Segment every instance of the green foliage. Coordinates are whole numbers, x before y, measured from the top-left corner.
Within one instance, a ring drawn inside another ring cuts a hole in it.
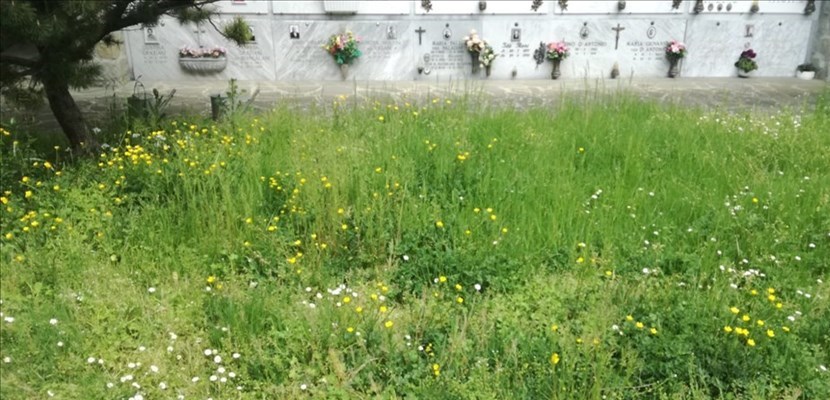
[[[94,138],[89,135],[80,111],[71,99],[68,88],[85,88],[94,83],[101,73],[101,67],[93,61],[93,52],[97,44],[116,45],[112,33],[137,25],[153,26],[164,16],[174,16],[182,23],[209,23],[229,39],[242,46],[250,40],[249,26],[242,18],[236,18],[221,30],[211,19],[217,10],[209,4],[218,0],[183,0],[179,1],[129,0],[113,2],[101,1],[59,1],[17,0],[0,2],[0,47],[4,55],[0,63],[0,95],[21,98],[20,91],[27,90],[34,94],[46,92],[56,117],[73,146],[78,147],[84,143],[95,149]]]
[[[102,151],[95,159],[66,163],[61,152],[37,156],[5,129],[0,174],[0,287],[2,295],[0,331],[2,398],[71,397],[165,397],[172,393],[201,398],[350,398],[768,399],[828,397],[828,226],[828,155],[830,123],[826,96],[809,112],[764,114],[727,114],[658,106],[623,96],[590,100],[572,99],[557,109],[493,110],[470,97],[362,103],[344,97],[309,112],[284,106],[261,116],[237,111],[218,123],[178,116],[152,127],[137,125],[119,146]],[[237,105],[241,91],[233,80],[227,93]]]
[[[333,56],[338,65],[348,65],[361,56],[362,54],[358,47],[359,40],[354,35],[352,32],[349,31],[342,34],[336,34],[331,36],[328,41],[323,47],[327,52]]]
[[[235,17],[232,21],[224,26],[223,32],[225,36],[240,45],[244,45],[252,40],[251,28],[247,22],[242,17]]]

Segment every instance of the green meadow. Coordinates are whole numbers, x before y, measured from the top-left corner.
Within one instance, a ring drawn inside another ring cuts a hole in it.
[[[307,112],[284,105],[265,113],[232,112],[220,123],[186,115],[151,121],[114,132],[98,156],[77,158],[61,148],[35,153],[24,133],[7,126],[2,130],[0,258],[0,397],[8,399],[830,399],[830,95],[799,111],[725,113],[653,103],[620,94],[601,98],[575,97],[554,108],[518,110],[486,107],[471,95],[403,101],[360,101],[345,97]]]

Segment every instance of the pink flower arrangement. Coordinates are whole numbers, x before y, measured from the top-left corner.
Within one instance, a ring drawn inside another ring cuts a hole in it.
[[[226,56],[227,53],[227,49],[223,47],[217,47],[207,48],[201,47],[197,48],[193,48],[185,46],[179,50],[179,56],[183,58],[218,58]]]
[[[338,65],[349,64],[362,55],[362,53],[358,48],[358,44],[361,40],[351,32],[348,31],[344,33],[332,35],[323,47],[329,54],[333,56]]]
[[[561,60],[567,58],[569,55],[569,48],[564,41],[559,42],[552,42],[547,45],[546,57],[551,60]]]
[[[479,37],[478,32],[474,29],[470,31],[470,35],[466,36],[462,39],[465,43],[467,50],[472,53],[480,53],[487,47],[487,42]]]
[[[668,44],[665,49],[666,55],[669,59],[679,59],[684,58],[687,52],[685,44],[675,40],[671,40]]]

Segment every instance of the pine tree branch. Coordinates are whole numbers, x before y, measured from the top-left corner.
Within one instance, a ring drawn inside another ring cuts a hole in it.
[[[36,60],[31,59],[13,55],[5,54],[0,54],[0,62],[5,63],[32,68],[36,68],[40,63]]]
[[[126,15],[123,15],[123,11],[119,14],[111,13],[105,19],[104,32],[101,36],[101,38],[107,34],[135,25],[150,23],[155,22],[160,16],[169,14],[174,11],[193,7],[199,7],[211,4],[219,0],[195,0],[191,2],[178,0],[162,0],[154,3],[145,3],[152,7],[152,12],[148,14],[143,14],[141,10],[135,9]],[[127,0],[127,6],[133,1]]]

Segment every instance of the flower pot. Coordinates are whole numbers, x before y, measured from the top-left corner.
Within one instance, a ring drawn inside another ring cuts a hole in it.
[[[477,52],[470,52],[471,60],[472,74],[477,74],[480,72],[480,68],[479,53]]]
[[[345,64],[345,63],[339,65],[341,74],[343,80],[345,80],[349,78],[349,64]]]
[[[673,78],[677,77],[679,74],[679,59],[673,58],[671,59],[670,60],[670,67],[668,73],[668,77]]]
[[[739,69],[738,70],[738,76],[742,78],[749,78],[754,75],[753,72],[755,71],[751,71],[747,72],[743,70]]]
[[[553,64],[551,75],[551,79],[557,79],[561,76],[560,67],[561,59],[554,59],[552,60]]]
[[[215,58],[209,57],[193,58],[183,57],[179,59],[179,63],[182,69],[190,72],[199,73],[217,73],[223,71],[227,65],[227,58],[223,56]]]
[[[130,120],[139,119],[145,118],[149,116],[150,100],[150,96],[146,94],[134,94],[127,99],[127,114]]]
[[[226,97],[224,97],[220,94],[210,95],[211,111],[211,116],[214,121],[217,121],[223,117],[227,106]]]
[[[811,80],[815,78],[816,71],[797,71],[797,75],[796,73],[797,78],[805,80]]]

